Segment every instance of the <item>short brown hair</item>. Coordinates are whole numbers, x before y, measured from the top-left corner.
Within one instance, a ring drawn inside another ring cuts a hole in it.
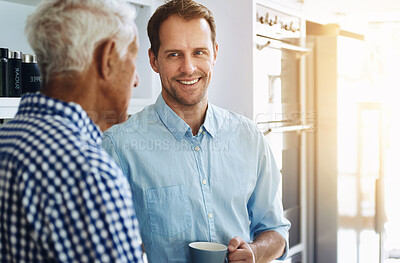
[[[204,18],[208,23],[210,27],[211,31],[211,37],[214,49],[215,49],[216,45],[216,27],[214,18],[212,13],[209,9],[202,5],[192,0],[171,0],[166,2],[157,9],[150,19],[148,23],[147,30],[148,35],[151,45],[151,49],[155,56],[158,57],[158,52],[160,47],[160,43],[159,30],[162,23],[166,20],[172,15],[177,15],[183,19],[187,21]]]

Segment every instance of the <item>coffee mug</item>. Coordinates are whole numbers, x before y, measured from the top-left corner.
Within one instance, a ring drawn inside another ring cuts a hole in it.
[[[210,242],[193,242],[189,244],[190,256],[190,262],[193,263],[224,263],[228,262],[227,257],[226,259],[227,251],[227,246],[222,244]]]

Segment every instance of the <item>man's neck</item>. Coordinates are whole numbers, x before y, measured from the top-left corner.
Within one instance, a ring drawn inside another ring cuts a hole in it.
[[[205,107],[201,108],[197,108],[194,110],[189,110],[183,109],[178,113],[177,113],[191,128],[193,136],[194,135],[196,135],[203,124],[205,120],[207,108],[207,104],[205,104]]]
[[[164,100],[169,107],[183,120],[191,127],[192,133],[194,135],[196,135],[203,124],[205,120],[207,108],[208,106],[208,101],[206,97],[201,101],[195,105],[191,105],[189,106],[165,99],[164,94],[163,95]]]
[[[85,110],[88,115],[99,127],[103,131],[107,129],[110,125],[103,121],[100,117],[101,112],[98,107],[101,103],[101,99],[94,85],[88,81],[89,77],[77,74],[76,76],[72,76],[67,79],[60,77],[55,77],[41,88],[41,93],[49,97],[60,100],[66,102],[73,102],[78,104]]]

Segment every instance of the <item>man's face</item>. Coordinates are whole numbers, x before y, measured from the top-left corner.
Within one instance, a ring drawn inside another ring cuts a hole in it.
[[[136,40],[129,45],[127,53],[121,58],[117,59],[119,66],[119,70],[115,73],[114,84],[115,90],[114,94],[115,108],[117,115],[119,118],[119,122],[125,121],[127,118],[127,111],[129,104],[133,87],[136,87],[139,83],[139,79],[136,70],[136,61],[138,50],[138,45]]]
[[[207,91],[211,78],[213,66],[215,65],[218,47],[214,51],[211,35],[211,31],[208,22],[204,19],[195,19],[190,21],[186,21],[177,16],[173,15],[161,24],[159,31],[160,39],[160,46],[157,59],[150,50],[149,53],[151,66],[155,72],[159,73],[162,84],[164,100],[169,104],[189,106],[193,106],[201,102],[207,101]]]

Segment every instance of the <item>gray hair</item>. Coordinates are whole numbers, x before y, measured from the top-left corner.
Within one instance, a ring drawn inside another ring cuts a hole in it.
[[[105,41],[112,38],[116,38],[116,48],[119,53],[120,57],[124,56],[130,43],[137,37],[137,30],[134,21],[136,13],[134,7],[123,0],[42,0],[33,14],[28,17],[25,29],[30,44],[37,57],[39,68],[44,82],[48,81],[54,73],[67,72],[81,72],[88,68],[92,61],[95,48],[100,44]]]

